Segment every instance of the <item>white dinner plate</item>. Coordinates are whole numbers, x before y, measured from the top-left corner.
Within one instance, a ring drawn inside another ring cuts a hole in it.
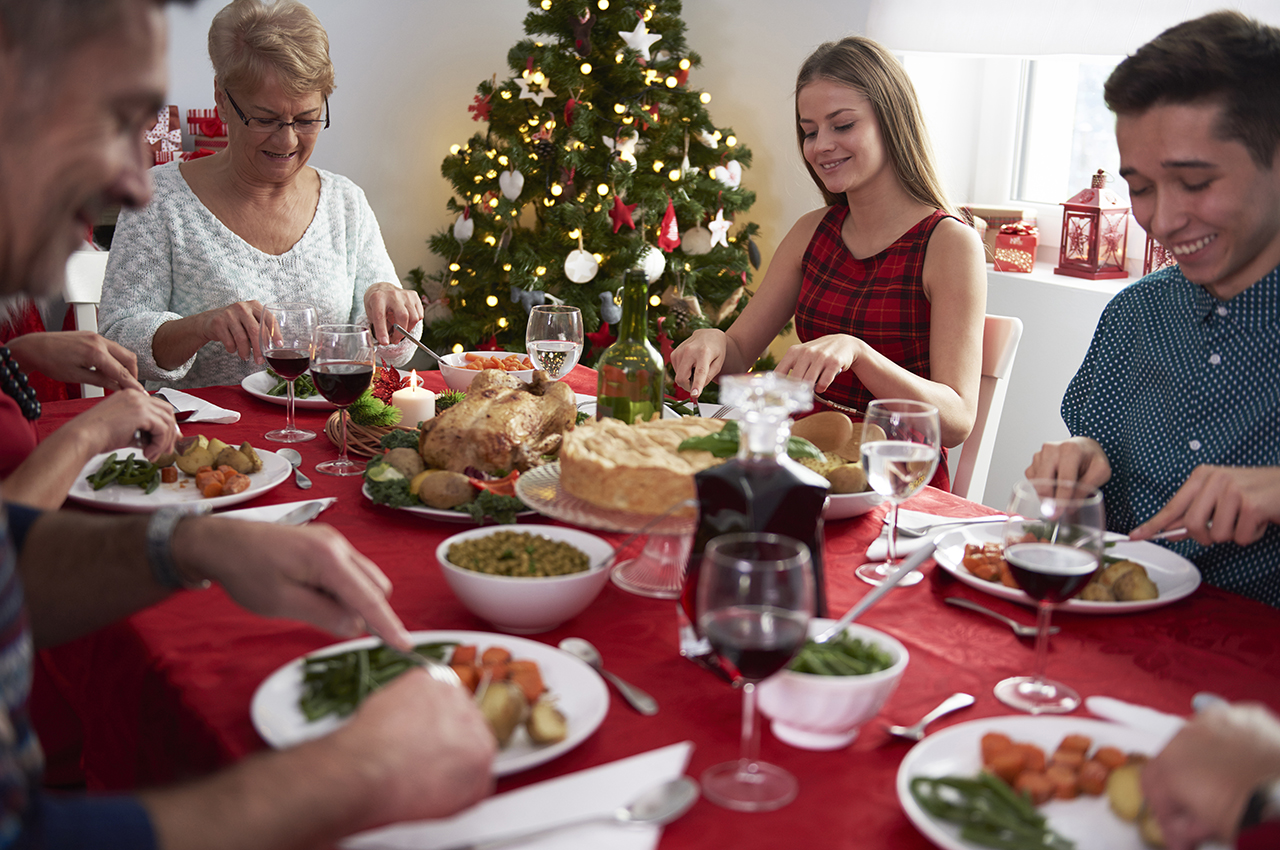
[[[277,380],[266,371],[260,371],[247,376],[241,382],[242,388],[250,395],[267,402],[283,406],[287,404],[287,399],[284,395],[279,396],[269,395],[269,391],[275,387]],[[321,396],[317,394],[304,399],[300,398],[295,399],[295,409],[318,409],[331,410],[336,408]]]
[[[1156,732],[1080,717],[1052,717],[1016,715],[985,718],[961,723],[932,734],[911,749],[900,764],[895,783],[900,803],[911,821],[932,843],[945,850],[981,850],[979,845],[959,839],[960,825],[933,818],[916,802],[909,789],[913,777],[976,776],[981,768],[981,736],[988,732],[1002,732],[1017,742],[1033,743],[1051,754],[1067,734],[1081,734],[1091,737],[1094,746],[1113,745],[1124,751],[1157,755],[1163,741]],[[1106,794],[1096,797],[1083,795],[1071,801],[1054,800],[1038,807],[1055,831],[1088,850],[1145,850],[1136,824],[1123,821],[1110,810]]]
[[[419,505],[392,508],[388,505],[379,505],[389,509],[407,512],[447,522],[468,523],[476,523],[471,514],[461,510],[443,509],[438,509],[419,504]],[[537,516],[537,511],[530,509],[515,513],[517,517]],[[361,492],[365,498],[372,502],[367,483],[362,484]]]
[[[495,776],[506,776],[550,761],[578,746],[600,726],[607,712],[609,696],[603,679],[581,660],[554,647],[535,641],[510,635],[470,631],[415,631],[410,634],[415,643],[451,642],[477,646],[479,653],[492,646],[505,647],[515,658],[536,661],[545,685],[568,723],[568,737],[557,744],[537,745],[528,738],[523,728],[518,729],[506,748],[502,749],[494,760],[493,768]],[[337,728],[343,721],[331,716],[312,723],[306,720],[300,709],[302,657],[284,665],[264,680],[253,696],[250,709],[251,719],[257,732],[271,747],[284,748],[321,736]],[[328,655],[378,645],[379,639],[366,637],[337,644],[314,653]]]
[[[1058,606],[1058,610],[1086,614],[1119,614],[1146,610],[1166,605],[1190,595],[1200,585],[1201,575],[1193,563],[1156,543],[1121,540],[1106,549],[1106,555],[1130,559],[1141,564],[1158,588],[1159,598],[1152,600],[1121,602],[1103,602],[1072,599]],[[944,534],[938,538],[934,556],[939,566],[966,584],[994,596],[1035,608],[1037,603],[1020,589],[1008,587],[998,582],[989,582],[971,574],[962,564],[965,545],[1002,542],[1002,525],[993,524],[964,527]]]
[[[587,414],[590,418],[595,418],[597,400],[595,396],[580,394],[575,394],[578,412]],[[663,419],[677,419],[682,418],[680,414],[669,406],[664,405],[663,410]]]
[[[179,471],[179,480],[174,483],[161,483],[153,493],[148,494],[139,486],[111,484],[98,491],[93,490],[86,479],[96,473],[110,453],[97,454],[87,463],[72,486],[68,495],[74,501],[104,509],[125,512],[150,512],[173,504],[198,503],[213,510],[252,500],[275,488],[290,476],[292,468],[288,462],[273,452],[254,447],[263,463],[262,471],[249,474],[250,487],[241,493],[205,499],[196,487],[195,478]],[[121,460],[134,455],[141,457],[141,450],[121,448],[114,453]]]

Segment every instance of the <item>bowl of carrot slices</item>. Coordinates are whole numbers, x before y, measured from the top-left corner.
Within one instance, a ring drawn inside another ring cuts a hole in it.
[[[442,357],[439,366],[441,374],[449,388],[458,391],[465,391],[475,376],[485,369],[495,369],[506,372],[527,383],[532,382],[533,366],[527,355],[498,351],[470,351],[450,354]]]

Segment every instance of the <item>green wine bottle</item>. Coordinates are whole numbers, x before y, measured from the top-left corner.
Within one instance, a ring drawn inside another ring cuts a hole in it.
[[[632,270],[624,276],[622,309],[617,341],[604,352],[597,366],[598,378],[597,419],[614,418],[629,424],[661,418],[665,372],[661,355],[647,337],[648,284],[646,274],[640,270]]]

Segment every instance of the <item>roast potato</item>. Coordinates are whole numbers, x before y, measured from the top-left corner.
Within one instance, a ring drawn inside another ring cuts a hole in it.
[[[440,509],[452,509],[473,500],[477,494],[468,477],[460,473],[443,470],[430,471],[422,477],[418,485],[417,494],[420,500],[429,507]]]
[[[1144,806],[1144,799],[1140,785],[1141,763],[1132,760],[1113,770],[1107,780],[1106,789],[1109,805],[1116,815],[1129,822],[1136,821]]]
[[[1108,588],[1112,587],[1117,580],[1126,573],[1132,570],[1141,570],[1145,573],[1141,565],[1135,562],[1126,560],[1122,560],[1109,565],[1100,572],[1096,580]]]
[[[1112,591],[1118,601],[1139,601],[1157,599],[1159,595],[1158,589],[1140,565],[1137,570],[1130,570],[1119,577],[1112,585]]]
[[[1082,591],[1078,598],[1083,601],[1104,602],[1115,602],[1116,598],[1112,590],[1095,579],[1089,582]]]
[[[843,494],[860,493],[867,490],[867,478],[865,472],[860,464],[849,463],[834,469],[827,477],[831,484],[831,492],[835,494]]]
[[[505,747],[515,729],[524,718],[528,705],[526,698],[520,688],[508,681],[490,682],[484,691],[479,707],[485,719],[488,723],[500,747]]]
[[[253,463],[240,449],[229,446],[225,446],[216,456],[212,465],[215,469],[224,465],[230,467],[239,473],[247,475],[254,471]]]
[[[407,479],[412,479],[425,470],[425,465],[417,451],[409,448],[394,448],[382,455],[382,461],[394,467]]]
[[[540,699],[533,704],[526,723],[526,729],[530,737],[535,743],[544,744],[557,743],[567,738],[567,725],[565,717],[554,704],[545,699]]]

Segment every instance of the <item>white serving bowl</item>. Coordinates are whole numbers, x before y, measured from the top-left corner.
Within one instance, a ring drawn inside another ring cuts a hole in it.
[[[436,557],[448,585],[468,610],[491,623],[500,630],[517,634],[531,634],[549,631],[586,609],[608,581],[614,548],[602,538],[579,530],[549,525],[499,525],[477,528],[454,535],[441,542],[436,551]],[[585,553],[592,565],[587,571],[554,577],[516,577],[487,574],[459,567],[449,562],[447,554],[451,546],[457,542],[491,535],[500,531],[523,532],[570,544]]]
[[[468,354],[486,356],[497,356],[501,359],[507,357],[511,352],[476,351],[455,353],[442,356],[439,365],[439,369],[448,387],[453,390],[464,391],[468,388],[472,380],[481,370],[462,368],[468,362],[466,358]],[[506,372],[526,383],[531,383],[534,369],[526,369]],[[522,358],[526,355],[516,355]]]
[[[845,747],[855,739],[862,725],[875,717],[901,680],[909,659],[908,651],[899,641],[880,631],[853,622],[845,629],[848,635],[877,645],[895,659],[893,666],[885,670],[861,676],[825,676],[783,670],[760,683],[757,690],[758,707],[772,720],[771,728],[777,738],[800,749],[831,750]],[[814,636],[834,623],[832,619],[816,618],[810,622],[809,635]]]

